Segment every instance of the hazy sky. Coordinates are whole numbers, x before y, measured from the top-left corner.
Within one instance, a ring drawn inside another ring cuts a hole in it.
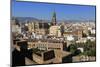
[[[12,16],[21,17],[35,17],[33,18],[43,19],[50,20],[52,16],[52,14],[55,10],[57,17],[57,19],[60,20],[95,20],[95,6],[86,6],[78,5],[64,4],[55,4],[45,3],[31,2],[20,2],[13,0],[12,5]]]

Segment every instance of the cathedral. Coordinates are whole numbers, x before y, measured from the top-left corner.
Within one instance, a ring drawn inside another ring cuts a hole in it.
[[[56,25],[56,12],[53,12],[53,14],[51,24],[52,26]]]

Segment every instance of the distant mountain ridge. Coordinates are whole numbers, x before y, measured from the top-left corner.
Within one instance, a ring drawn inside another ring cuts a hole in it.
[[[14,18],[21,22],[31,21],[35,20],[33,21],[39,21],[39,19],[31,17],[15,17],[11,18],[14,19]]]
[[[47,22],[51,22],[51,20],[44,20],[46,19],[43,20],[32,17],[12,17],[13,20],[15,18],[21,22],[32,21],[42,21]],[[69,23],[82,22],[96,22],[93,20],[62,20],[64,21],[60,20],[57,20],[58,23],[64,22],[65,23]]]

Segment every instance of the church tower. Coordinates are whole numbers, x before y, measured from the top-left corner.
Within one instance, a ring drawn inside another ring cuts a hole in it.
[[[52,21],[51,20],[51,25],[56,25],[56,12],[53,12]]]

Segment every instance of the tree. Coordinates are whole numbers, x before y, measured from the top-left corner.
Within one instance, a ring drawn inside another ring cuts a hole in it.
[[[20,26],[19,21],[16,17],[15,19],[15,24],[19,26]]]
[[[82,36],[83,37],[87,37],[87,34],[83,33]]]
[[[70,47],[70,51],[73,55],[74,53],[77,49],[77,47],[73,44],[71,44]]]
[[[89,29],[88,34],[91,35],[91,31]]]
[[[78,49],[76,51],[75,49],[74,55],[78,55],[82,52]]]
[[[91,49],[82,53],[84,54],[82,55],[89,56],[96,56],[96,49]]]

